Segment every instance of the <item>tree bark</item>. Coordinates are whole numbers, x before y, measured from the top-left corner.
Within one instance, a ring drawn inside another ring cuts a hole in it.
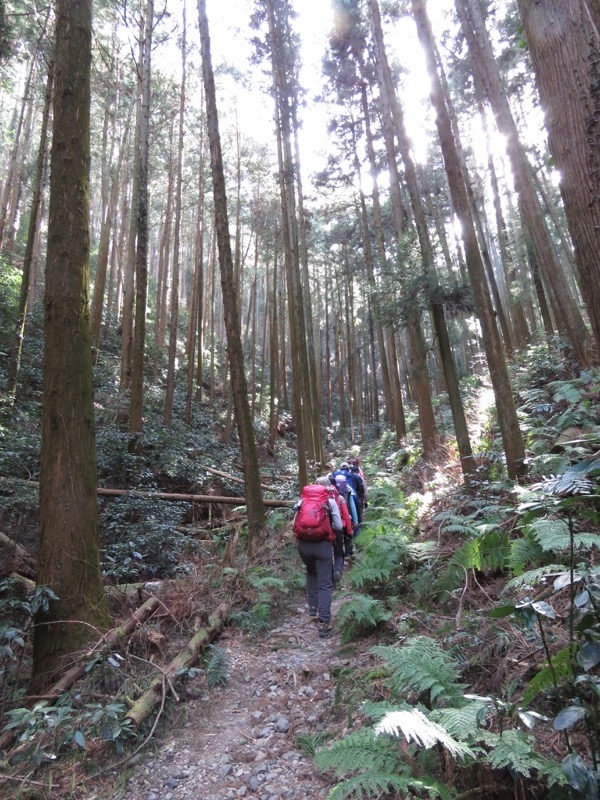
[[[40,544],[38,558],[38,582],[51,588],[59,599],[51,602],[48,612],[40,610],[36,617],[31,687],[35,693],[46,686],[66,656],[72,655],[109,626],[109,615],[99,564],[97,491],[91,350],[88,303],[89,279],[89,218],[91,18],[91,0],[56,0],[56,31],[55,84],[45,308],[45,345],[43,375],[42,440],[40,484]]]
[[[573,0],[567,3],[556,0],[518,0],[545,116],[550,149],[561,176],[560,186],[581,283],[581,289],[591,322],[596,346],[596,357],[600,356],[600,265],[598,259],[600,244],[600,43],[597,25],[600,14],[597,3]]]
[[[500,339],[489,295],[486,288],[485,271],[472,218],[465,177],[462,172],[458,149],[454,137],[443,88],[437,69],[433,35],[423,0],[412,0],[412,8],[420,41],[425,53],[431,83],[431,98],[436,114],[436,123],[446,170],[456,212],[462,226],[467,265],[477,314],[481,324],[484,345],[493,387],[509,477],[515,479],[526,471],[524,447],[518,423],[516,409]]]
[[[16,398],[17,386],[29,299],[34,248],[38,231],[38,224],[42,203],[42,197],[47,151],[47,137],[54,76],[54,62],[51,58],[48,67],[48,73],[40,133],[40,139],[38,151],[26,246],[23,263],[17,318],[15,326],[15,339],[7,376],[7,396],[12,404]]]
[[[172,425],[173,408],[175,385],[175,367],[177,356],[177,350],[179,315],[180,263],[180,246],[182,199],[183,163],[184,129],[186,93],[186,9],[184,1],[183,14],[182,43],[181,47],[182,57],[182,72],[180,94],[178,143],[177,162],[177,172],[175,194],[175,211],[173,257],[173,265],[171,287],[168,362],[163,423],[167,426]]]
[[[506,137],[507,149],[523,214],[538,256],[538,263],[542,271],[551,302],[561,316],[564,327],[577,358],[582,365],[588,365],[593,357],[589,350],[590,338],[580,313],[569,291],[543,216],[540,202],[535,190],[531,165],[521,144],[516,125],[500,77],[486,29],[479,0],[456,0],[456,9],[474,62],[484,85],[500,131]]]
[[[142,72],[142,85],[139,146],[139,176],[136,232],[137,240],[135,263],[135,323],[131,353],[130,431],[133,435],[130,444],[130,449],[136,450],[140,447],[139,437],[142,431],[144,386],[146,312],[148,285],[148,217],[149,205],[148,182],[149,158],[149,131],[151,88],[151,64],[152,38],[154,23],[154,0],[147,0],[146,8],[143,51],[144,55],[140,68]]]
[[[233,263],[229,227],[223,163],[218,123],[215,86],[211,58],[209,29],[206,11],[206,0],[198,0],[198,9],[202,59],[202,65],[207,111],[207,126],[211,157],[216,227],[224,311],[234,407],[243,461],[246,496],[248,508],[248,547],[251,552],[257,547],[265,522],[263,501],[260,483],[258,457],[248,400],[237,298],[235,293]]]
[[[395,236],[398,258],[400,257],[400,241],[406,229],[406,211],[402,200],[401,187],[394,140],[394,101],[395,93],[384,43],[379,8],[377,0],[367,0],[373,38],[379,88],[382,104],[382,129],[390,174],[390,191],[395,229]],[[405,282],[401,290],[410,308],[409,317],[406,321],[410,356],[410,374],[412,386],[418,408],[423,454],[425,458],[432,456],[439,444],[439,438],[432,401],[432,393],[427,364],[426,348],[418,299],[407,297],[408,289]]]

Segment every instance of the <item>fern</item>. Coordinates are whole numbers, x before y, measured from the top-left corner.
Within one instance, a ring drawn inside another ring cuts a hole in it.
[[[504,571],[510,548],[507,535],[500,532],[494,527],[469,543],[469,547],[465,546],[455,553],[453,559],[467,569],[473,568],[479,571],[491,570],[496,571]]]
[[[214,644],[210,644],[207,649],[209,658],[205,668],[206,681],[209,688],[213,688],[217,686],[226,686],[229,678],[229,660],[226,651]]]
[[[413,741],[423,748],[428,749],[440,743],[455,759],[474,758],[474,753],[466,744],[458,741],[449,734],[443,726],[430,719],[418,708],[407,708],[388,712],[382,720],[375,726],[376,735],[387,734],[398,738],[401,733],[409,744]]]
[[[443,512],[435,516],[435,521],[442,521],[441,530],[445,533],[455,533],[468,536],[473,536],[477,535],[477,530],[474,521],[474,515],[463,516],[454,514],[450,512]]]
[[[342,605],[338,613],[338,626],[342,632],[342,642],[346,643],[356,636],[364,634],[372,630],[390,618],[391,614],[380,601],[367,595],[360,594],[354,596],[348,601]]]
[[[480,741],[488,748],[487,761],[492,768],[497,769],[509,768],[513,772],[527,778],[531,777],[535,774],[539,777],[545,777],[550,785],[566,783],[566,779],[561,772],[559,763],[545,758],[536,752],[532,744],[532,737],[526,733],[515,729],[508,729],[499,734],[488,732],[481,732]]]
[[[566,402],[570,405],[574,405],[580,402],[583,395],[582,389],[570,381],[551,381],[548,385],[553,394],[552,393],[553,400],[557,403],[564,400]]]
[[[379,772],[385,774],[394,774],[406,768],[399,759],[397,744],[391,740],[378,739],[371,728],[363,728],[335,742],[328,747],[318,750],[315,759],[316,765],[323,770],[332,770],[337,777],[343,777],[357,772]]]
[[[318,751],[315,760],[318,767],[323,770],[332,770],[338,778],[346,778],[328,794],[328,800],[344,800],[348,798],[378,798],[393,791],[407,795],[413,792],[418,792],[419,796],[449,800],[456,796],[453,792],[434,780],[418,779],[410,776],[409,767],[400,757],[398,747],[394,740],[386,737],[377,737],[372,729],[361,729],[336,742],[329,747]]]
[[[362,589],[372,587],[389,581],[395,578],[402,562],[408,555],[407,543],[403,536],[392,532],[383,532],[378,535],[368,530],[366,537],[362,532],[360,541],[361,559],[347,574],[347,580],[356,589]]]
[[[570,546],[570,539],[569,528],[567,522],[561,519],[538,519],[531,522],[528,529],[540,545],[544,551],[556,552],[568,550]],[[575,549],[583,548],[600,547],[600,536],[590,533],[580,533],[574,535],[573,540]]]
[[[285,583],[282,579],[269,574],[261,573],[260,567],[249,571],[248,570],[247,579],[248,583],[254,588],[260,591],[270,590],[271,591],[278,591],[282,593],[287,593],[287,587]]]
[[[460,707],[450,707],[442,709],[436,709],[429,714],[430,719],[440,724],[448,734],[454,738],[464,742],[473,740],[474,732],[480,728],[482,722],[490,712],[490,707],[484,702],[471,702]]]
[[[379,798],[384,795],[388,795],[391,790],[402,792],[409,790],[411,783],[406,777],[393,773],[386,774],[380,771],[367,772],[362,770],[359,776],[347,779],[338,784],[328,795],[328,800],[344,800],[348,798]]]
[[[418,694],[429,692],[431,706],[459,700],[463,702],[462,695],[466,687],[458,682],[459,672],[458,667],[448,654],[432,639],[425,637],[416,637],[406,641],[401,647],[380,645],[372,648],[371,652],[385,660],[390,670],[388,684],[396,697],[403,697],[409,693]]]
[[[528,706],[536,696],[554,686],[555,678],[560,684],[561,678],[568,678],[572,677],[572,669],[570,653],[570,648],[568,645],[552,656],[552,671],[546,662],[541,670],[527,685],[523,694],[523,705]]]
[[[320,731],[313,734],[306,732],[298,734],[295,738],[296,747],[305,755],[311,758],[314,758],[317,752],[318,748],[323,746],[331,737],[331,735],[324,731]]]
[[[510,549],[507,561],[507,566],[512,573],[517,576],[522,575],[527,565],[539,561],[542,554],[542,549],[538,542],[531,537],[526,535],[522,538],[514,540],[510,543]]]
[[[512,578],[505,586],[505,591],[513,589],[520,589],[529,585],[533,586],[545,579],[550,575],[559,572],[564,572],[568,570],[567,566],[559,564],[549,564],[523,573]]]

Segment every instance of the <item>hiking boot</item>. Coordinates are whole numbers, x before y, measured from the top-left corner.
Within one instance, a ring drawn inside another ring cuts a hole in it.
[[[327,638],[332,630],[331,622],[319,622],[319,638]]]
[[[317,609],[309,608],[308,614],[312,622],[318,622],[317,613]]]
[[[341,581],[341,572],[337,570],[335,570],[333,574],[333,582],[334,588],[338,586],[340,586],[339,585]]]

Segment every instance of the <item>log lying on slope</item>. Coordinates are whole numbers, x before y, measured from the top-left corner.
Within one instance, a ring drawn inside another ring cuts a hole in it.
[[[240,497],[188,494],[143,491],[132,489],[114,489],[98,487],[97,494],[104,496],[123,496],[146,497],[174,501],[198,503],[212,503],[234,505],[242,506],[247,504],[246,498]],[[274,507],[289,508],[293,507],[295,501],[291,500],[263,499],[263,504],[268,507]],[[39,482],[35,481],[22,481],[33,487],[39,486]],[[0,482],[6,479],[0,477]]]
[[[8,558],[10,561],[10,569],[30,579],[35,579],[36,566],[34,557],[29,554],[26,549],[2,532],[0,532],[0,549],[4,549],[8,551]]]
[[[140,624],[147,620],[155,611],[163,605],[162,601],[153,595],[141,607],[134,612],[124,624],[108,631],[90,650],[85,653],[86,657],[82,659],[70,669],[54,684],[46,692],[43,699],[44,704],[49,706],[58,700],[60,696],[70,689],[78,679],[83,676],[94,658],[100,653],[104,653],[113,649],[132,634]],[[0,736],[0,750],[5,749],[11,742],[16,734],[15,730],[9,730]]]
[[[243,497],[220,496],[155,492],[150,492],[134,490],[111,489],[98,487],[98,494],[106,496],[120,496],[131,495],[137,497],[151,497],[164,500],[190,502],[195,503],[210,503],[234,505],[246,505],[248,501]],[[268,507],[293,507],[295,501],[291,500],[263,499],[263,504]]]
[[[209,618],[207,626],[199,630],[180,653],[173,659],[165,669],[162,676],[154,679],[147,691],[138,699],[126,715],[126,719],[130,719],[137,728],[147,718],[156,704],[160,702],[165,681],[171,683],[179,672],[193,665],[198,658],[202,650],[216,635],[224,625],[229,612],[229,605],[223,602]]]
[[[206,465],[202,465],[201,468],[207,471],[212,474],[237,483],[243,484],[245,483],[244,479],[229,474],[218,470],[213,468]],[[261,490],[274,492],[274,488],[261,483]]]

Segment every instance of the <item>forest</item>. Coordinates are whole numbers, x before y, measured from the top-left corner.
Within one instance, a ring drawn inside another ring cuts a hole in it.
[[[600,772],[600,512],[600,4],[595,0],[199,0],[0,0],[0,535],[0,797],[234,800],[476,798],[598,800]],[[333,598],[334,632],[321,643],[306,615],[304,573],[292,532],[293,506],[303,488],[351,457],[359,458],[369,490],[364,522]]]

